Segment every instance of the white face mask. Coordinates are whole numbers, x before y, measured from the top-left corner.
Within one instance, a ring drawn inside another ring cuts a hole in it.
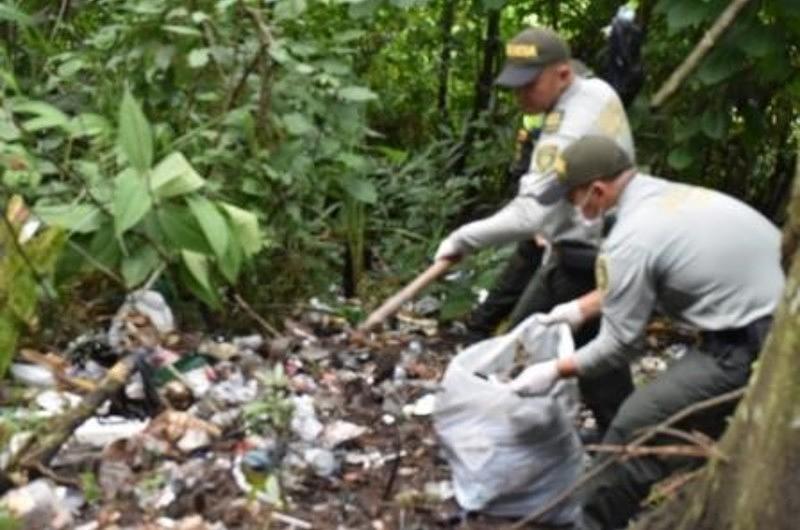
[[[590,190],[581,202],[580,204],[574,206],[573,219],[576,225],[591,231],[601,231],[604,223],[602,211],[595,217],[590,219],[583,214],[583,209],[586,205],[591,197],[592,193]]]

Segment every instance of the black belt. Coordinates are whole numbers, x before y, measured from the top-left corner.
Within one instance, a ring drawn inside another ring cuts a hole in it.
[[[772,316],[770,315],[758,319],[745,326],[737,328],[731,328],[714,331],[703,331],[699,334],[703,345],[712,348],[717,345],[721,346],[728,345],[744,345],[759,351],[768,333],[772,323]]]

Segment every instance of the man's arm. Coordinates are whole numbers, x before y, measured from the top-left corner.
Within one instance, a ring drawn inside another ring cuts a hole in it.
[[[628,362],[630,354],[636,343],[642,336],[646,325],[650,318],[656,299],[655,284],[647,254],[634,248],[626,248],[605,257],[605,270],[608,280],[607,292],[603,294],[601,289],[583,297],[579,302],[587,312],[595,311],[600,303],[602,316],[600,331],[596,337],[573,355],[559,360],[558,365],[559,376],[588,375],[599,373]]]
[[[535,233],[540,230],[549,212],[553,208],[543,206],[531,197],[517,197],[492,216],[462,226],[450,234],[440,245],[436,254],[435,259],[453,258],[457,256],[463,256],[489,246],[501,245],[533,238]]]

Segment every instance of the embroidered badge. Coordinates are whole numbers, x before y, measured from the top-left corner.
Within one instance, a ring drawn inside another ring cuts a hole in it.
[[[544,120],[543,129],[543,133],[554,133],[558,131],[563,120],[564,111],[560,110],[556,110],[558,111],[553,111],[547,114]]]
[[[553,168],[559,153],[558,146],[556,145],[542,145],[536,150],[535,157],[536,168],[541,174]]]
[[[508,58],[521,59],[528,59],[538,57],[538,51],[536,46],[532,44],[508,44],[506,47],[506,55]]]
[[[595,264],[595,273],[596,285],[601,294],[605,296],[608,291],[609,285],[608,265],[606,256],[601,254],[597,258]]]

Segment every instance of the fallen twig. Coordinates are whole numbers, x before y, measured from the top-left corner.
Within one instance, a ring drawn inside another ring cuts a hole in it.
[[[733,401],[737,400],[743,396],[746,391],[746,386],[691,405],[674,414],[662,422],[652,427],[628,444],[629,448],[639,447],[659,433],[659,430],[670,426],[701,411]],[[554,497],[540,508],[508,527],[508,530],[514,530],[522,528],[526,525],[535,521],[568,498],[581,487],[604,471],[624,458],[625,454],[618,454],[604,461],[585,473],[577,482]]]
[[[627,445],[607,444],[593,444],[586,446],[586,450],[591,452],[606,453],[615,453],[624,456],[647,456],[651,455],[666,456],[687,456],[701,458],[706,458],[710,456],[710,452],[705,448],[695,445],[676,445],[660,446],[632,447]]]
[[[81,403],[53,420],[48,426],[47,432],[43,433],[21,452],[10,468],[27,471],[41,472],[42,467],[47,465],[63,444],[84,421],[94,414],[98,407],[122,388],[135,370],[137,360],[143,353],[138,351],[126,355],[111,368],[100,383],[95,391],[85,396]]]
[[[270,335],[274,338],[280,336],[280,333],[264,319],[237,293],[235,293],[234,298],[238,305]]]

